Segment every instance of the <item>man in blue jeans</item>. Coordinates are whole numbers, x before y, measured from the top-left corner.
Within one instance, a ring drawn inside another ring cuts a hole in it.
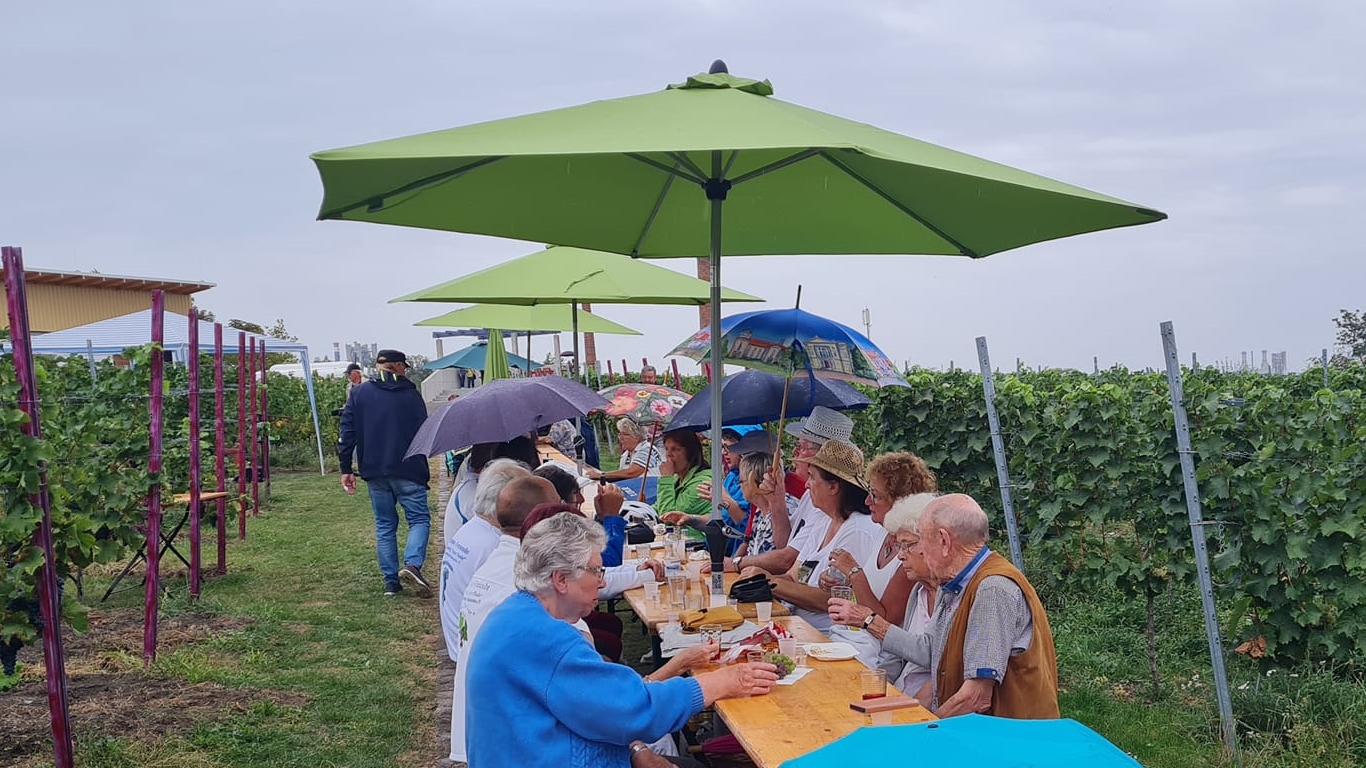
[[[408,368],[404,352],[388,349],[379,351],[375,366],[376,374],[352,391],[342,412],[338,450],[343,489],[354,495],[353,455],[359,450],[359,475],[366,481],[374,513],[379,565],[384,581],[384,595],[397,595],[405,586],[420,598],[432,598],[435,590],[422,576],[430,530],[430,514],[427,501],[429,474],[427,458],[419,455],[403,459],[412,439],[427,417],[425,404],[415,385],[405,376]],[[402,508],[409,529],[401,565],[397,551],[398,506]]]

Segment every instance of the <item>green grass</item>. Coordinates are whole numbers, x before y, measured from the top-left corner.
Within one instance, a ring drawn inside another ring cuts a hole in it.
[[[153,765],[202,766],[322,766],[387,768],[404,763],[431,764],[441,753],[435,737],[435,667],[439,621],[435,601],[383,597],[373,546],[373,520],[366,495],[344,496],[334,476],[277,474],[270,506],[260,517],[248,520],[248,540],[228,544],[228,576],[206,581],[198,604],[175,598],[163,602],[163,616],[185,612],[235,617],[250,621],[241,630],[161,650],[150,674],[279,693],[300,705],[282,705],[266,697],[232,715],[156,741],[138,742],[126,737],[77,733],[79,765],[111,768]],[[117,593],[109,607],[140,606],[141,590]],[[92,578],[86,594],[101,595],[104,586]]]

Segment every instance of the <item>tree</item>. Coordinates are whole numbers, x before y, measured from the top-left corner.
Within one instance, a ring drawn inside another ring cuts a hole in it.
[[[1342,308],[1339,316],[1332,321],[1337,327],[1336,341],[1338,349],[1334,357],[1334,364],[1340,366],[1353,362],[1366,362],[1366,311],[1355,312]]]
[[[245,320],[233,318],[226,324],[231,328],[262,336],[268,336],[289,341],[298,341],[297,337],[290,335],[285,328],[283,319],[277,319],[276,323],[269,331],[259,324]],[[266,366],[296,362],[296,356],[290,353],[268,352],[266,356]],[[269,342],[266,346],[269,350]]]
[[[207,322],[216,322],[216,317],[214,313],[209,310],[196,305],[192,305],[197,314],[199,320]]]

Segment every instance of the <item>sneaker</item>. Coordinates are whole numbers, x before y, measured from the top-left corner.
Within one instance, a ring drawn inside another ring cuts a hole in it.
[[[401,584],[397,583],[386,583],[384,589],[383,596],[395,596],[401,592],[402,588]]]
[[[399,575],[402,585],[410,589],[418,598],[431,598],[435,594],[431,585],[423,579],[419,568],[411,565],[405,565],[399,570]]]

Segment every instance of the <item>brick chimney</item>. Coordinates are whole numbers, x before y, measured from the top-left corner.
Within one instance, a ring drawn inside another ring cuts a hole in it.
[[[584,358],[582,370],[585,372],[589,370],[593,370],[597,360],[595,342],[595,337],[593,333],[585,333],[583,336],[583,352]],[[580,303],[580,311],[591,314],[591,304],[587,303]]]

